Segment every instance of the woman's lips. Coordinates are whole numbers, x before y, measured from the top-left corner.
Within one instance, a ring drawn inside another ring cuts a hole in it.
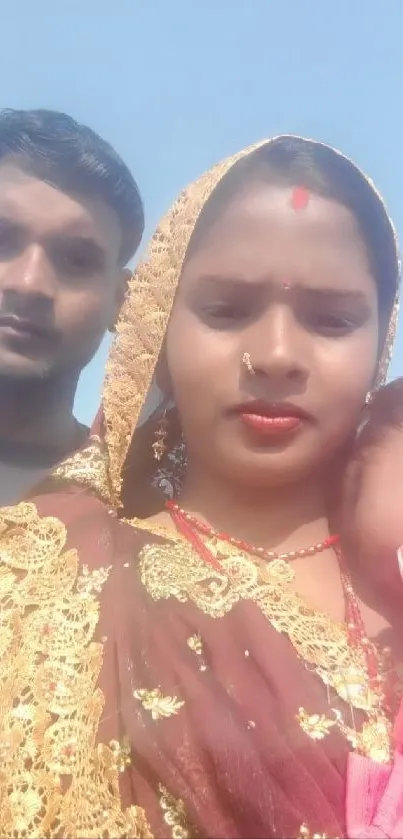
[[[277,436],[295,431],[302,423],[301,417],[289,415],[270,416],[259,414],[240,412],[240,420],[247,426],[263,435],[270,436]]]
[[[252,401],[240,405],[236,407],[235,412],[243,424],[256,432],[260,435],[268,437],[277,437],[286,435],[299,430],[303,423],[310,419],[309,415],[299,407],[290,403],[267,403],[260,401]]]

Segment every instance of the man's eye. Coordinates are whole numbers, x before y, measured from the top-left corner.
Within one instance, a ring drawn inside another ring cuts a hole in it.
[[[206,316],[212,319],[223,320],[237,320],[245,317],[246,315],[245,310],[239,305],[228,303],[217,303],[205,307],[203,311]]]
[[[77,247],[59,247],[53,251],[53,259],[56,267],[60,270],[67,276],[80,276],[87,277],[99,272],[102,268],[98,255],[91,248],[76,246]]]
[[[83,271],[85,272],[93,269],[93,261],[89,255],[85,253],[77,252],[69,252],[63,255],[63,264],[66,269],[74,271]]]
[[[16,228],[6,225],[0,225],[0,259],[5,259],[13,257],[20,249],[22,245],[21,236]]]

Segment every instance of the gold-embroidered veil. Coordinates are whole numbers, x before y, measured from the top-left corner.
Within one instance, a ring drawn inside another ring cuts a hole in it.
[[[109,358],[103,394],[102,434],[106,435],[102,459],[87,452],[70,460],[56,471],[55,478],[73,480],[91,487],[118,508],[122,502],[121,493],[125,475],[130,471],[135,479],[130,481],[131,492],[135,483],[142,496],[141,484],[150,483],[156,470],[156,465],[152,458],[150,433],[142,435],[141,424],[149,405],[159,401],[150,391],[188,245],[197,220],[205,204],[220,181],[238,161],[262,147],[274,142],[277,137],[246,148],[218,164],[184,190],[160,223],[151,241],[147,255],[131,278],[127,296],[117,328],[117,334]],[[376,196],[383,210],[396,266],[396,298],[391,312],[387,334],[379,365],[377,384],[382,384],[386,376],[395,338],[398,308],[398,292],[400,268],[395,231],[379,194],[370,180],[362,175]],[[170,432],[169,440],[172,445],[165,458],[168,472],[176,458],[171,449],[178,448],[179,430],[177,425]],[[338,151],[333,150],[335,155],[342,158],[357,171],[357,167]],[[136,430],[137,444],[133,448],[133,435]]]

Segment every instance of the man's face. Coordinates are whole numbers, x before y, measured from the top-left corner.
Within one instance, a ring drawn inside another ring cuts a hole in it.
[[[93,357],[107,328],[114,323],[124,293],[124,276],[119,264],[121,236],[117,217],[112,209],[100,199],[69,195],[27,173],[15,163],[5,162],[0,165],[0,378],[27,380],[54,378],[66,374],[76,375]]]

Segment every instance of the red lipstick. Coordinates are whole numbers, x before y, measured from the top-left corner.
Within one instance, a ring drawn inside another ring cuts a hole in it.
[[[300,427],[304,420],[309,419],[308,415],[300,408],[290,403],[267,403],[255,401],[241,405],[236,408],[236,412],[244,425],[250,428],[263,436],[268,436],[279,437],[296,431]]]
[[[272,416],[270,417],[257,414],[243,413],[240,416],[243,423],[246,425],[262,434],[269,435],[277,435],[281,433],[289,432],[294,430],[299,426],[301,421],[299,417],[287,416]]]

